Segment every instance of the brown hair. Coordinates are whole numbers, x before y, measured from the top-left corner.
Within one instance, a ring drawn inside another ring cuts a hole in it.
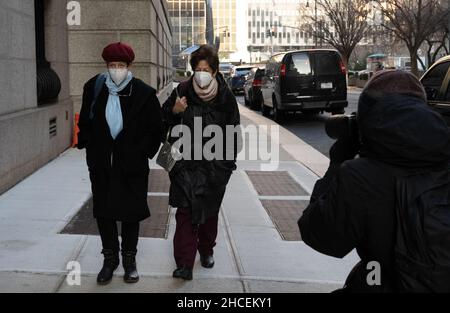
[[[219,59],[217,51],[215,48],[209,45],[201,45],[196,51],[191,54],[191,57],[190,64],[193,70],[195,71],[195,69],[200,62],[200,61],[205,60],[215,73],[219,70]]]

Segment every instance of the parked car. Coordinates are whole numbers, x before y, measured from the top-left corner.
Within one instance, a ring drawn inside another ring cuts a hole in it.
[[[322,49],[309,49],[277,54],[271,58],[266,66],[266,72],[262,82],[262,89],[263,101],[261,106],[263,115],[267,117],[272,109],[273,111],[275,120],[280,120],[286,111],[300,111],[304,113],[311,113],[316,114],[324,111],[336,114],[340,114],[344,112],[344,108],[348,106],[347,95],[346,70],[345,66],[340,55],[336,50]]]
[[[425,89],[427,96],[429,105],[442,114],[448,125],[450,126],[450,56],[445,56],[434,63],[430,68],[420,79]]]
[[[230,74],[232,69],[234,66],[233,64],[229,63],[220,63],[219,67],[219,71],[224,77],[225,81],[228,81],[229,77],[230,79]]]
[[[255,67],[250,72],[247,77],[247,79],[244,84],[244,100],[246,105],[255,110],[261,108],[262,98],[261,88],[262,84],[262,79],[265,73],[265,68],[261,68]]]
[[[237,93],[245,91],[244,90],[244,84],[246,80],[246,76],[249,74],[253,67],[249,66],[235,66],[231,71],[231,76],[229,80],[229,86],[233,93]]]

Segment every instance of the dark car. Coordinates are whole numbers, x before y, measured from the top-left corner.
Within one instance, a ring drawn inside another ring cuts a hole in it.
[[[264,116],[268,116],[273,108],[274,119],[279,121],[285,111],[301,111],[304,113],[312,113],[316,114],[324,111],[336,114],[340,114],[344,112],[344,108],[348,106],[347,95],[346,69],[339,53],[335,50],[321,49],[311,49],[288,52],[275,55],[271,58],[266,66],[266,72],[262,84],[262,92],[263,96],[262,111]]]
[[[244,84],[244,96],[245,104],[251,108],[255,110],[261,108],[262,98],[262,94],[261,89],[262,83],[262,79],[265,73],[265,68],[258,68],[256,67],[251,70],[247,77],[247,79]]]
[[[233,68],[231,72],[231,76],[229,80],[229,86],[233,93],[238,93],[243,91],[244,84],[246,80],[246,76],[249,74],[252,69],[252,67],[246,66],[237,66]]]
[[[433,107],[437,111],[441,113],[449,126],[450,126],[450,56],[445,56],[432,65],[428,71],[422,76],[421,81],[424,86],[427,96],[429,105]]]

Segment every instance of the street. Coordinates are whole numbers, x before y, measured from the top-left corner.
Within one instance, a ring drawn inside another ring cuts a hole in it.
[[[325,122],[331,115],[330,113],[326,113],[317,115],[309,116],[305,115],[300,112],[294,113],[290,113],[286,115],[281,125],[293,133],[308,144],[312,146],[321,153],[328,157],[330,148],[334,140],[328,137],[325,132]],[[357,111],[358,101],[361,91],[352,89],[348,91],[348,97],[349,105],[346,109],[346,114],[350,114]],[[244,105],[244,99],[243,95],[238,95],[237,99],[240,105]]]

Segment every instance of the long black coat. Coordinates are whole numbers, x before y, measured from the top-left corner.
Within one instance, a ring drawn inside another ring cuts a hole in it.
[[[162,123],[161,108],[155,90],[138,79],[134,78],[124,90],[120,92],[120,97],[123,120],[123,129],[115,141],[111,136],[105,113],[107,101],[109,95],[108,88],[104,85],[94,107],[94,119],[89,119],[90,108],[94,95],[96,76],[88,81],[84,87],[83,99],[79,122],[78,149],[86,148],[87,161],[92,187],[94,207],[94,217],[111,219],[119,221],[134,222],[143,220],[149,217],[150,213],[147,202],[149,171],[148,159],[153,158],[159,149],[163,132]]]
[[[299,221],[299,227],[304,242],[319,252],[332,256],[342,258],[355,248],[361,260],[347,278],[346,290],[352,292],[396,292],[395,278],[394,248],[396,236],[396,215],[395,211],[396,191],[396,175],[402,175],[420,169],[446,168],[450,159],[450,131],[443,119],[429,108],[424,101],[414,97],[389,95],[381,98],[368,98],[363,94],[360,99],[358,111],[359,126],[363,142],[360,158],[331,166],[324,178],[318,181],[313,192],[310,204]],[[377,260],[381,267],[381,286],[368,286],[367,277],[373,268],[367,269],[367,263]]]
[[[184,113],[176,115],[172,114],[172,109],[175,104],[177,95],[175,90],[163,106],[163,114],[166,130],[175,125],[182,124],[189,127],[190,131],[194,135],[194,117],[201,117],[203,130],[210,125],[219,125],[224,134],[223,147],[224,154],[227,153],[227,144],[229,149],[232,145],[234,150],[229,159],[224,155],[222,159],[207,160],[203,158],[199,160],[179,160],[169,175],[171,182],[169,202],[172,207],[183,207],[192,209],[192,224],[203,224],[210,217],[218,214],[231,174],[236,168],[236,157],[242,146],[240,127],[240,115],[236,99],[225,82],[221,74],[218,74],[219,90],[217,97],[209,103],[205,103],[196,94],[192,85],[192,78],[178,86],[178,93],[181,98],[185,96],[187,98],[188,108]],[[238,132],[233,136],[229,136],[227,142],[226,129],[227,125],[237,126]],[[202,139],[202,148],[211,137]],[[194,151],[194,139],[192,135],[192,141],[191,150]],[[169,141],[173,142],[179,139],[171,137]]]

